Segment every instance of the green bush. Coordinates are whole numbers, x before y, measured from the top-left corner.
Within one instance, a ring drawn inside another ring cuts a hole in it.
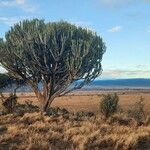
[[[136,104],[131,105],[127,112],[128,113],[128,117],[134,118],[137,122],[145,121],[146,117],[146,115],[144,109],[144,100],[141,96],[140,100],[135,103]]]
[[[5,98],[7,97],[3,97],[5,96],[1,93],[0,94],[1,98],[0,99],[1,99],[3,108],[5,113],[12,113],[15,109],[17,102],[17,98],[18,98],[15,93],[12,93],[8,96],[10,97]]]
[[[118,106],[118,104],[119,98],[117,94],[111,94],[113,95],[109,94],[108,95],[104,95],[100,103],[100,109],[101,113],[106,117],[104,118],[107,118],[111,116],[116,112],[117,112]]]

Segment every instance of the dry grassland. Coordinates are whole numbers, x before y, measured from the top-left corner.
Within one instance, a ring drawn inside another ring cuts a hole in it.
[[[61,149],[78,150],[76,149],[83,150],[98,150],[96,149],[105,150],[149,150],[150,146],[150,125],[137,127],[134,122],[130,123],[128,121],[128,125],[120,125],[112,122],[107,121],[105,122],[100,116],[88,118],[84,118],[83,120],[76,120],[70,116],[68,120],[62,116],[56,117],[45,117],[45,122],[41,121],[38,113],[27,113],[22,117],[10,115],[1,116],[0,119],[0,149],[4,150],[11,149],[18,150],[16,149],[39,150],[57,150]]]
[[[65,96],[56,98],[53,102],[52,105],[54,108],[55,106],[58,107],[65,108],[70,111],[76,112],[81,111],[91,111],[95,113],[99,113],[99,104],[101,100],[103,93],[91,92],[83,92],[81,93],[77,93],[70,95]],[[126,110],[130,106],[139,100],[141,96],[144,98],[145,107],[145,111],[149,113],[150,113],[150,92],[140,92],[136,91],[134,92],[119,92],[117,93],[119,97],[119,104],[122,108]],[[33,93],[18,93],[18,98],[19,96],[18,102],[20,103],[24,103],[24,102],[29,100],[33,101],[33,104],[38,105],[38,103],[37,99]],[[104,94],[107,94],[108,92],[107,93],[105,92]]]
[[[121,150],[150,150],[150,121],[147,123],[142,125],[138,125],[134,119],[130,119],[124,114],[117,114],[107,120],[104,119],[99,113],[99,105],[102,95],[94,94],[95,95],[84,93],[86,94],[74,95],[70,95],[58,98],[54,100],[52,106],[62,107],[67,109],[72,112],[85,111],[91,111],[96,113],[96,115],[92,117],[80,117],[78,118],[72,114],[55,116],[45,116],[45,122],[42,122],[40,116],[39,112],[31,113],[26,113],[22,116],[19,116],[11,114],[3,115],[0,116],[0,150],[65,150]],[[145,93],[143,92],[139,93],[135,92],[135,93],[130,92],[128,93],[118,93],[120,99],[119,103],[124,110],[128,109],[129,106],[133,104],[140,99],[141,95],[145,100],[145,109],[148,114],[150,113],[150,93]],[[34,104],[38,105],[38,102],[35,97],[33,93],[23,93],[18,95],[19,97],[18,102],[23,103],[27,100],[31,100]]]

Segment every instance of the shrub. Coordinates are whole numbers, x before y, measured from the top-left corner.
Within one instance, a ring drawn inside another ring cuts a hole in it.
[[[81,117],[93,117],[94,115],[94,113],[92,112],[88,112],[80,111],[82,112],[77,112],[75,115],[80,118]]]
[[[17,102],[17,98],[18,98],[15,93],[11,93],[9,97],[7,98],[6,99],[2,93],[0,93],[1,95],[2,105],[4,109],[4,111],[8,113],[12,113],[14,110],[16,106]]]
[[[106,117],[104,118],[107,118],[111,116],[116,112],[117,112],[119,98],[117,94],[113,94],[115,95],[107,94],[109,95],[104,95],[101,102],[100,103],[100,109],[101,113]]]
[[[48,116],[52,116],[56,117],[60,115],[64,115],[63,116],[69,113],[65,108],[62,108],[62,109],[58,107],[52,107],[48,108],[48,109],[46,113]]]
[[[132,147],[132,149],[141,150],[149,150],[150,148],[150,134],[148,133],[141,133],[134,137],[136,139],[135,142],[133,142]],[[130,150],[130,147],[129,148]]]
[[[138,101],[134,104],[131,106],[130,107],[127,112],[128,116],[133,118],[138,122],[140,122],[146,119],[146,117],[144,109],[144,99],[141,97],[139,101]]]
[[[82,121],[86,119],[88,119],[95,116],[96,115],[92,112],[87,112],[81,111],[79,112],[75,112],[77,113],[73,114],[73,119],[77,121]]]
[[[22,116],[26,113],[32,113],[40,111],[39,110],[38,106],[33,105],[32,102],[33,101],[25,101],[25,104],[19,104],[19,102],[16,106],[15,111],[14,109],[14,114],[18,116]]]
[[[111,116],[108,121],[109,124],[117,124],[125,126],[136,125],[136,123],[134,119],[130,118],[129,118],[123,114],[116,114],[112,116]]]

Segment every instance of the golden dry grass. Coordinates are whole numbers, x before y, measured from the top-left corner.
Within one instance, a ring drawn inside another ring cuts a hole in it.
[[[93,92],[82,92],[76,93],[73,95],[69,95],[57,98],[53,101],[52,106],[55,106],[65,108],[70,111],[76,112],[81,111],[91,111],[95,113],[98,113],[99,111],[99,104],[103,94],[101,91],[97,92],[91,91]],[[134,92],[131,91],[127,92],[119,92],[117,93],[119,97],[119,105],[126,110],[131,105],[140,100],[141,95],[144,99],[145,107],[145,111],[149,113],[150,113],[150,91],[148,92],[136,91]],[[37,99],[33,93],[19,93],[17,94],[19,97],[18,101],[19,103],[23,103],[27,100],[29,100],[33,101],[33,104],[38,105],[38,103]],[[107,94],[109,92],[108,90]],[[104,95],[106,93],[105,91]]]
[[[12,114],[1,116],[0,119],[0,149],[25,149],[29,150],[38,149],[42,150],[53,149],[53,150],[58,149],[78,149],[82,150],[87,149],[91,150],[92,149],[100,149],[117,150],[121,149],[126,150],[130,149],[145,150],[149,150],[150,146],[150,126],[144,126],[138,127],[134,124],[125,125],[113,124],[106,122],[99,116],[87,119],[86,117],[83,121],[77,121],[70,116],[68,120],[62,117],[64,116],[55,117],[51,117],[45,116],[45,122],[41,122],[39,113],[27,113],[22,117],[17,116],[10,115]]]
[[[32,150],[36,149],[43,150],[51,149],[54,150],[61,149],[78,150],[76,149],[83,150],[99,149],[106,150],[150,150],[150,123],[139,126],[134,119],[130,119],[122,114],[117,114],[110,118],[106,121],[98,114],[99,110],[99,104],[103,94],[92,94],[84,95],[70,95],[62,97],[57,98],[53,101],[52,106],[62,107],[74,112],[83,111],[91,111],[96,113],[97,115],[93,117],[89,118],[83,117],[85,118],[77,120],[71,113],[67,118],[61,115],[57,117],[51,116],[45,116],[45,122],[42,122],[39,113],[27,113],[22,116],[16,116],[11,114],[5,115],[0,116],[0,150],[15,149],[23,149]],[[145,108],[146,112],[150,113],[150,93],[138,92],[129,92],[125,93],[118,93],[120,99],[119,103],[124,109],[128,109],[129,106],[133,104],[140,99],[141,95],[145,100]],[[38,102],[35,97],[33,93],[20,93],[18,101],[19,103],[23,103],[27,100],[31,100],[34,104],[38,105]]]

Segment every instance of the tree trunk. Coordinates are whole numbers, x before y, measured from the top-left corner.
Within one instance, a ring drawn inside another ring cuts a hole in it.
[[[41,99],[37,98],[39,99],[40,107],[41,119],[44,123],[44,121],[45,110],[44,107],[44,101],[43,96]]]
[[[45,98],[44,97],[40,92],[37,87],[37,86],[31,84],[31,86],[39,102],[40,106],[41,118],[43,122],[44,120],[44,112],[45,112],[44,108]]]
[[[48,108],[54,99],[55,97],[55,95],[51,95],[49,98],[48,95],[45,93],[48,93],[48,91],[44,91],[43,94],[39,91],[37,87],[33,86],[32,85],[35,94],[38,99],[40,104],[41,118],[44,122],[44,115],[45,115]],[[43,90],[47,90],[49,89],[45,89]]]
[[[54,99],[54,97],[52,97],[48,99],[44,105],[44,111],[46,112]]]
[[[44,117],[49,107],[54,99],[54,97],[51,97],[51,98],[47,100],[42,97],[39,101],[40,101],[40,105],[41,117],[42,121],[44,121]]]

